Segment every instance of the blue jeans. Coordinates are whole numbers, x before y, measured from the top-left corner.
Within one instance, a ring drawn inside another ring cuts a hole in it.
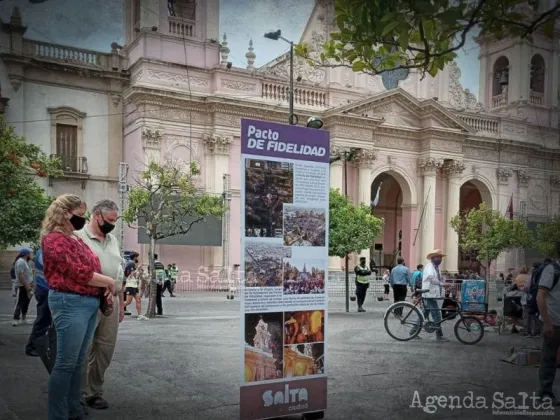
[[[433,321],[436,324],[440,323],[442,319],[441,316],[441,311],[439,307],[438,300],[434,299],[426,298],[423,301],[425,311],[430,313]],[[438,326],[436,330],[436,335],[440,337],[443,336],[441,325]]]
[[[100,298],[60,292],[49,290],[48,301],[57,335],[57,351],[55,365],[49,379],[48,390],[48,420],[67,420],[69,416],[78,416],[82,414],[82,408],[80,402],[80,397],[82,377],[86,356],[95,330]]]

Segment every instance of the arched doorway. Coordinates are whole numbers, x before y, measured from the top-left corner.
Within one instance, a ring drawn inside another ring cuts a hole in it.
[[[415,213],[413,193],[410,182],[399,173],[389,170],[377,174],[371,185],[371,206],[372,212],[376,217],[383,218],[385,222],[381,232],[370,249],[370,260],[374,260],[378,267],[390,267],[396,264],[398,257],[402,256],[408,264],[413,257],[412,242],[416,226],[412,226]]]
[[[371,200],[372,214],[385,220],[383,229],[370,251],[370,260],[373,259],[378,266],[386,267],[395,265],[397,259],[402,253],[402,207],[403,197],[402,190],[398,182],[393,176],[388,173],[382,173],[373,180],[371,187]]]
[[[493,68],[492,93],[492,108],[497,108],[508,104],[509,67],[509,61],[507,57],[501,56],[495,61]]]
[[[484,202],[490,208],[492,208],[492,201],[491,194],[487,187],[482,182],[475,180],[471,180],[462,184],[460,191],[460,214],[463,214],[472,209],[478,208],[480,204]],[[477,255],[475,250],[470,251],[459,248],[459,255],[458,268],[459,272],[473,271],[482,275],[483,268],[477,259]]]

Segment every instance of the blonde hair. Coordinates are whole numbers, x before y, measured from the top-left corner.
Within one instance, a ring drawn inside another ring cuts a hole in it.
[[[67,218],[66,216],[69,211],[71,213],[77,209],[78,209],[87,205],[79,196],[71,194],[65,194],[57,197],[51,204],[47,210],[42,225],[41,238],[44,238],[48,234],[52,232],[65,232]]]

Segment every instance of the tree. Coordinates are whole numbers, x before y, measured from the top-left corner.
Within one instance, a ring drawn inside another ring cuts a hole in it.
[[[23,243],[31,243],[36,245],[39,239],[41,224],[46,210],[52,201],[50,197],[46,196],[45,191],[35,181],[37,177],[44,178],[60,174],[58,159],[49,158],[37,145],[27,143],[25,139],[16,135],[13,127],[8,126],[0,115],[0,178],[3,182],[0,182],[0,250]]]
[[[150,240],[148,249],[150,280],[150,292],[148,308],[146,314],[147,318],[153,318],[155,314],[156,283],[156,275],[154,267],[154,253],[156,241],[178,235],[187,235],[195,224],[203,222],[207,216],[221,217],[226,212],[222,197],[201,192],[197,188],[195,178],[201,173],[198,167],[193,161],[188,168],[177,162],[170,161],[163,164],[153,161],[148,164],[146,169],[140,173],[139,178],[129,192],[129,200],[127,209],[123,213],[123,220],[130,225],[136,222],[135,228],[144,229]]]
[[[556,244],[560,239],[560,216],[556,216],[553,220],[547,223],[542,224],[538,225],[536,235],[536,247],[544,256],[549,257],[555,257],[556,251]]]
[[[534,237],[525,222],[517,220],[512,220],[503,216],[499,211],[493,210],[487,207],[485,203],[481,203],[477,209],[472,209],[463,214],[459,214],[453,217],[450,222],[451,227],[456,231],[459,236],[459,246],[466,251],[476,250],[478,260],[485,263],[487,279],[491,262],[497,259],[500,254],[505,251],[526,246],[532,243]]]
[[[358,253],[365,249],[369,249],[371,245],[379,234],[383,225],[383,220],[372,215],[370,207],[364,204],[355,205],[337,190],[330,189],[329,216],[329,256],[337,256],[343,258],[352,253]]]
[[[411,69],[434,76],[457,56],[456,51],[464,47],[468,35],[478,28],[483,34],[499,40],[505,37],[529,38],[535,31],[542,29],[546,36],[553,38],[555,33],[555,22],[560,16],[560,3],[537,12],[523,0],[335,0],[335,9],[337,32],[331,33],[320,54],[312,52],[306,44],[297,45],[296,51],[298,55],[307,59],[310,65],[332,67],[350,67],[354,71],[375,75],[394,70],[407,71]]]

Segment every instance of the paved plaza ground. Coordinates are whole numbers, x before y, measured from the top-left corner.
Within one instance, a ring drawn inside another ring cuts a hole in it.
[[[504,363],[499,360],[511,347],[524,344],[539,345],[541,341],[510,334],[500,335],[489,331],[477,346],[463,346],[452,335],[450,322],[443,331],[452,341],[440,344],[433,336],[422,333],[423,340],[402,343],[392,340],[383,329],[382,316],[389,303],[369,301],[366,314],[344,313],[344,299],[334,297],[329,304],[328,342],[329,405],[325,418],[334,420],[409,419],[495,419],[491,409],[439,409],[433,414],[426,413],[420,408],[410,408],[416,390],[424,405],[427,395],[465,396],[471,390],[475,396],[485,396],[490,407],[494,392],[503,392],[505,396],[517,396],[518,391],[532,393],[537,387],[537,369]],[[165,317],[142,322],[127,316],[121,325],[115,357],[106,377],[105,397],[110,403],[110,409],[90,413],[92,418],[98,420],[125,420],[239,419],[240,338],[239,300],[228,301],[223,293],[197,293],[163,301]],[[24,346],[32,326],[12,327],[10,323],[13,300],[8,291],[0,291],[0,387],[0,420],[33,420],[46,419],[47,373],[39,359],[24,356]],[[500,418],[528,418],[503,415]]]

